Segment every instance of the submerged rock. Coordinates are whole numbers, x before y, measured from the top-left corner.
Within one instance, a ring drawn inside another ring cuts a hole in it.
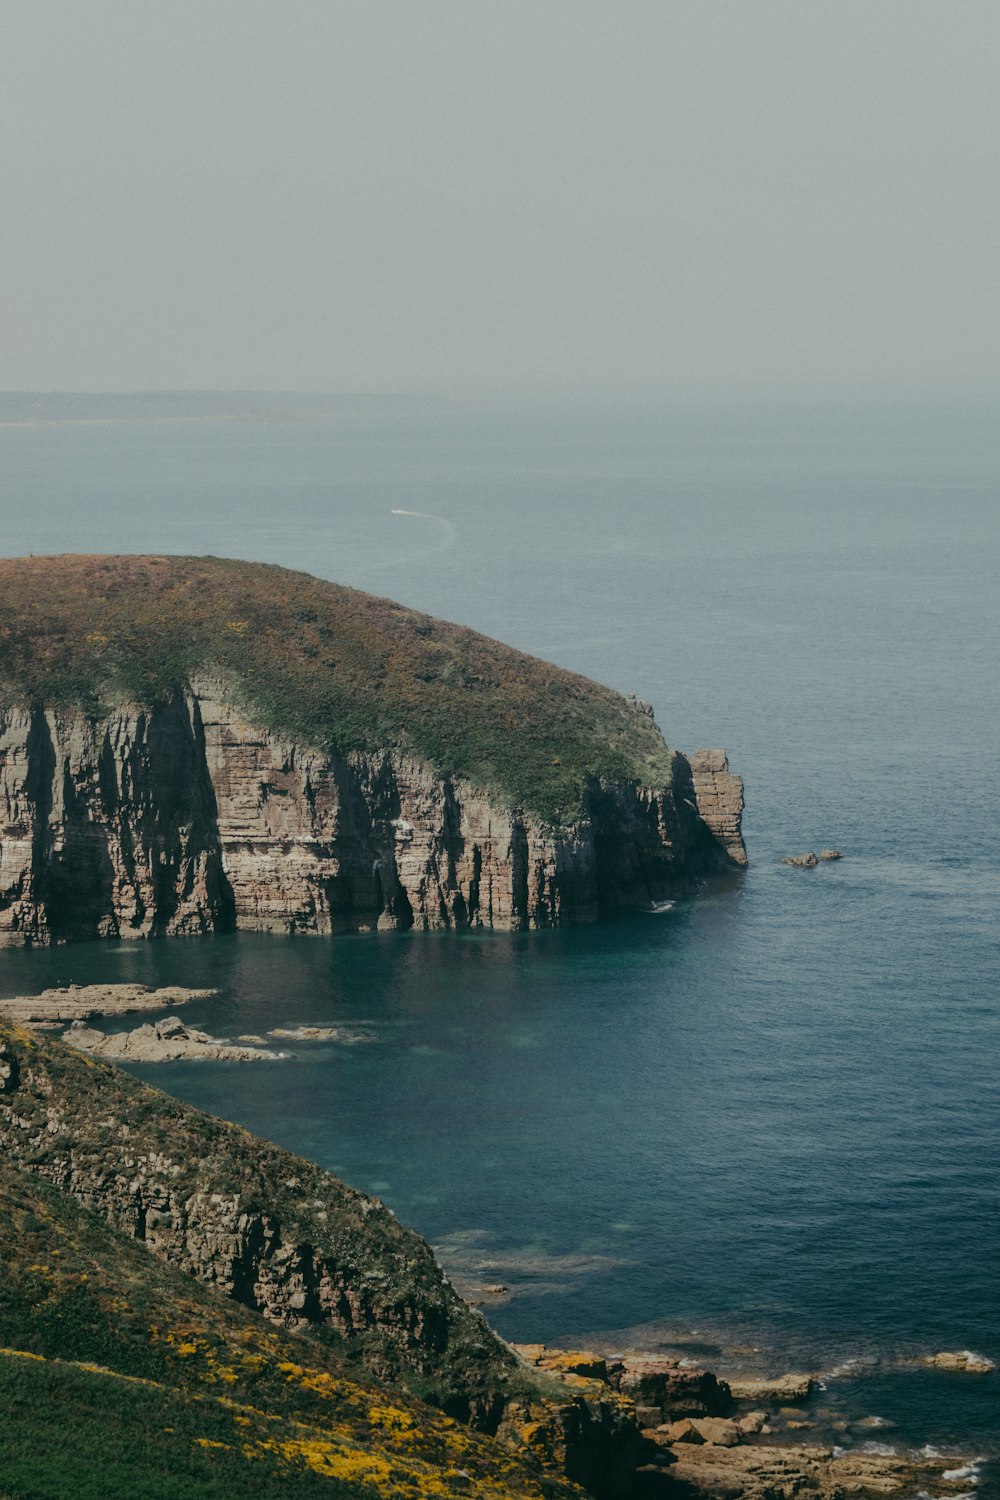
[[[270,1037],[282,1040],[307,1041],[323,1042],[328,1041],[337,1041],[343,1043],[360,1043],[374,1040],[370,1033],[355,1031],[339,1027],[303,1026],[287,1028],[273,1028],[267,1033]]]

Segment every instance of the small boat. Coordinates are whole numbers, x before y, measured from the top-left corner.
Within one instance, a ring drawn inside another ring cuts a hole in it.
[[[661,901],[651,901],[649,906],[645,909],[648,914],[661,914],[674,908],[676,902],[672,900],[663,900]]]

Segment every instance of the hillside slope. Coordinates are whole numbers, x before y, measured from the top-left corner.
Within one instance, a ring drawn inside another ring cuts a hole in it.
[[[320,1328],[359,1368],[409,1386],[455,1416],[495,1429],[519,1365],[509,1349],[452,1289],[422,1238],[403,1228],[382,1202],[357,1191],[315,1165],[141,1083],[132,1076],[34,1032],[0,1023],[0,1156],[56,1185],[164,1260],[286,1328]]]
[[[244,1494],[430,1497],[467,1493],[493,1500],[570,1495],[565,1475],[602,1500],[631,1498],[635,1471],[646,1453],[631,1399],[593,1382],[531,1368],[453,1290],[421,1237],[400,1226],[389,1209],[306,1161],[27,1029],[0,1022],[0,1408],[3,1412],[4,1500],[46,1500],[120,1493],[160,1500]],[[62,1422],[33,1489],[31,1460],[57,1410]],[[73,1491],[73,1451],[93,1467],[86,1487]],[[182,1478],[158,1489],[151,1478],[160,1461]],[[121,1487],[100,1490],[102,1452]],[[296,1483],[285,1491],[272,1485],[290,1472]],[[146,1486],[127,1487],[130,1465]]]
[[[485,1500],[551,1500],[580,1493],[575,1487],[400,1391],[381,1389],[329,1348],[266,1325],[260,1318],[151,1256],[146,1249],[49,1184],[0,1160],[0,1409],[3,1413],[3,1493],[11,1500],[240,1500],[250,1495],[289,1500],[422,1500],[427,1497],[478,1496]]]
[[[668,748],[650,714],[618,693],[478,635],[381,599],[274,567],[207,558],[59,557],[0,561],[0,943],[250,928],[321,932],[457,925],[520,928],[591,919],[602,909],[649,903],[703,872],[743,864],[741,784],[718,751],[686,757]]]

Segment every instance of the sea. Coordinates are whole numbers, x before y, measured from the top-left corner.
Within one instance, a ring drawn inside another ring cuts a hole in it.
[[[725,748],[746,785],[748,870],[661,910],[553,932],[283,938],[253,934],[2,953],[0,994],[102,980],[218,987],[219,997],[189,1006],[188,1020],[224,1037],[304,1024],[343,1026],[360,1041],[282,1044],[286,1057],[270,1064],[177,1064],[135,1069],[156,1085],[302,1153],[378,1197],[433,1243],[456,1283],[479,1295],[487,1318],[509,1339],[670,1352],[725,1372],[814,1371],[821,1383],[795,1430],[855,1448],[954,1451],[964,1492],[1000,1496],[1000,1376],[927,1369],[926,1355],[968,1349],[1000,1364],[1000,826],[1000,524],[1000,426],[996,406],[929,402],[766,406],[368,401],[235,406],[217,398],[162,411],[123,398],[107,410],[0,403],[0,490],[4,552],[207,553],[265,560],[393,597],[650,700],[671,745]],[[809,870],[782,865],[782,857],[833,845],[844,858]]]

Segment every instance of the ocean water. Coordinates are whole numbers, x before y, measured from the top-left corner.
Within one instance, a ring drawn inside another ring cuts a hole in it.
[[[746,782],[749,871],[665,912],[552,933],[288,939],[253,936],[0,954],[0,992],[103,979],[218,985],[220,998],[188,1007],[191,1021],[225,1036],[299,1022],[347,1023],[371,1039],[351,1045],[291,1045],[280,1064],[145,1067],[143,1077],[306,1154],[381,1197],[434,1243],[461,1284],[504,1284],[485,1312],[506,1337],[671,1348],[725,1369],[825,1371],[811,1418],[845,1445],[935,1446],[1000,1460],[1000,1378],[921,1370],[923,1354],[972,1348],[1000,1362],[1000,948],[996,916],[1000,891],[1000,610],[1000,425],[989,407],[503,409],[463,407],[358,409],[328,419],[0,425],[0,483],[5,551],[205,551],[275,561],[398,598],[650,699],[671,744],[726,747]],[[783,868],[780,856],[834,844],[845,859],[812,871]],[[1000,1468],[989,1462],[971,1476],[981,1496],[1000,1494]]]

